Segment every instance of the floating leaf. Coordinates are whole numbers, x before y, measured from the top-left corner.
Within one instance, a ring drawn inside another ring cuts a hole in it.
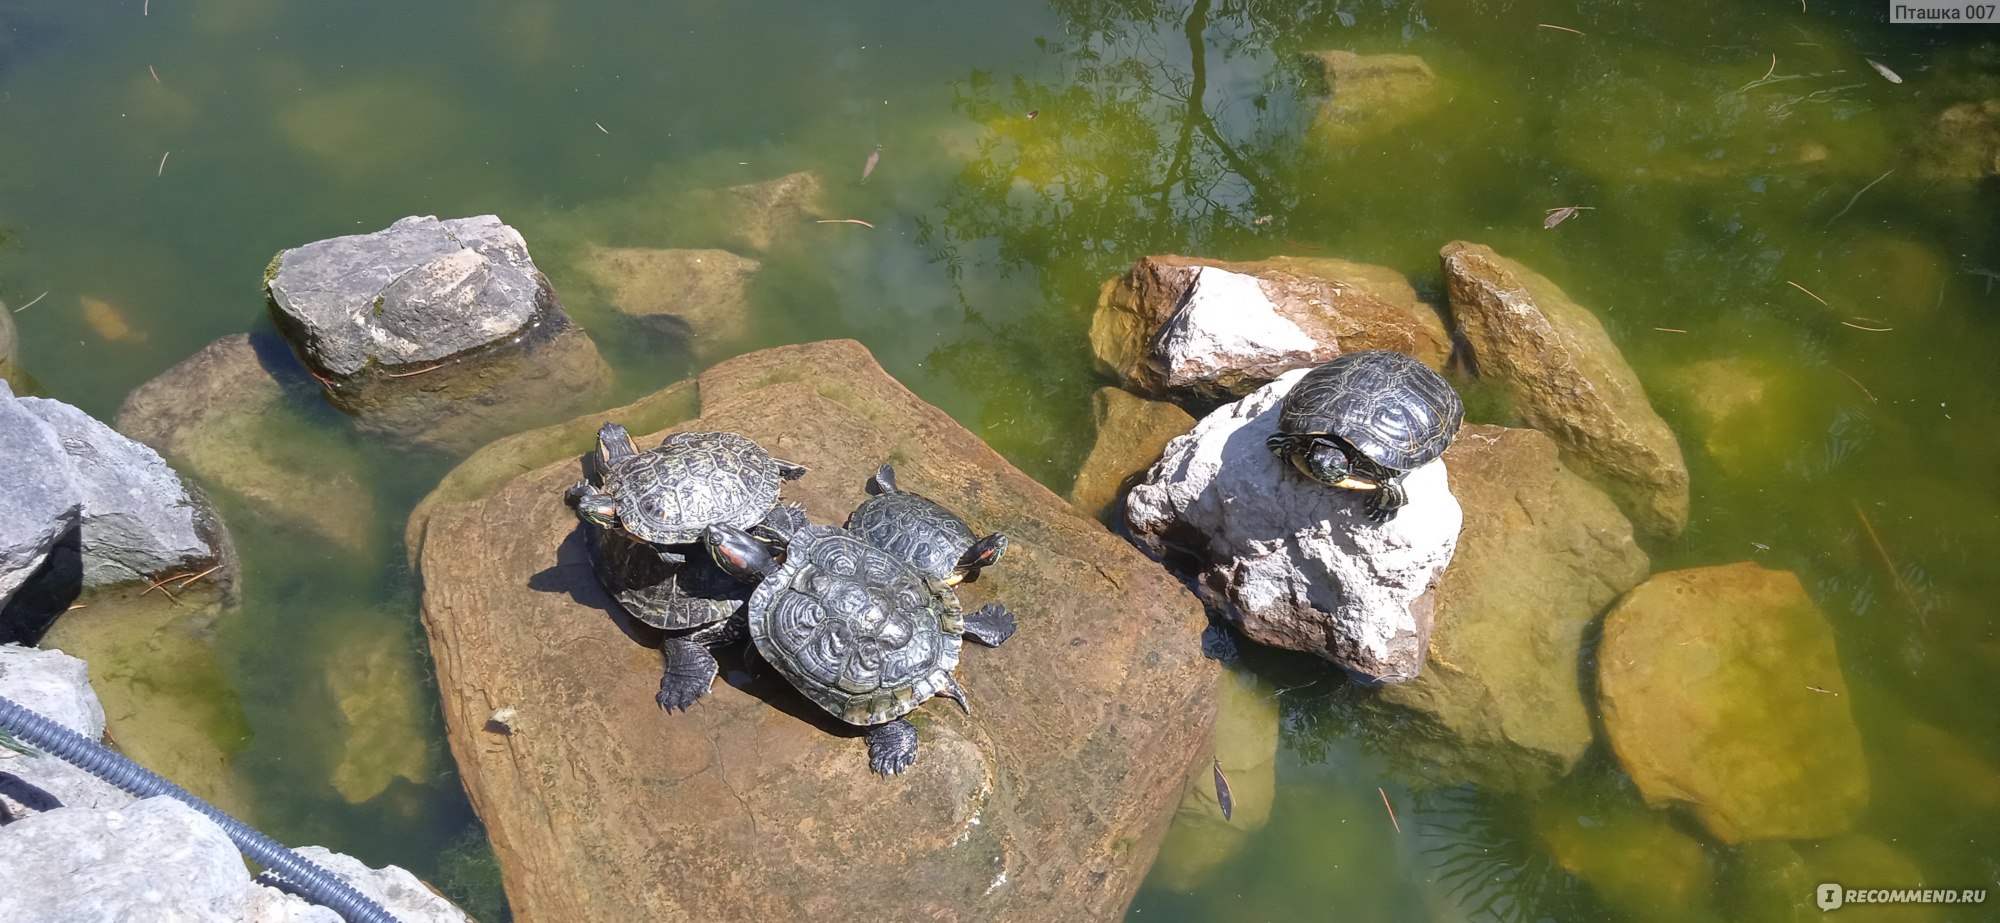
[[[1871,59],[1864,59],[1877,73],[1890,82],[1896,84],[1902,84],[1904,81],[1898,74],[1886,66]]]
[[[1551,229],[1572,217],[1580,211],[1589,210],[1593,207],[1583,206],[1566,206],[1548,210],[1544,223],[1544,229]]]
[[[1233,797],[1229,784],[1217,757],[1213,764],[1213,774],[1215,787],[1219,805],[1224,821],[1230,820],[1233,810]]]

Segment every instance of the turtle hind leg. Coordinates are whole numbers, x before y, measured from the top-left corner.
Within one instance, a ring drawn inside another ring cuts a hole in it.
[[[901,718],[870,728],[866,735],[871,770],[883,775],[899,774],[914,763],[918,748],[917,729],[908,721]]]
[[[712,655],[702,646],[683,638],[672,638],[661,645],[666,667],[656,701],[666,711],[685,710],[710,691],[712,684],[718,673],[718,664]]]
[[[998,647],[1012,636],[1017,628],[1017,621],[1013,613],[997,603],[989,603],[964,618],[964,634],[976,642],[989,647]]]
[[[898,492],[896,480],[892,464],[884,463],[864,485],[865,492],[872,496]]]

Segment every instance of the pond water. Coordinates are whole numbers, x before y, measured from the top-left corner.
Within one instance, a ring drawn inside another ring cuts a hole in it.
[[[1431,0],[726,4],[708,0],[271,3],[255,0],[0,1],[0,299],[19,308],[23,358],[42,391],[109,420],[126,393],[221,335],[268,328],[259,275],[276,250],[417,215],[497,214],[521,230],[573,314],[590,327],[609,315],[575,268],[586,245],[703,246],[724,233],[689,193],[814,169],[827,180],[827,213],[873,223],[819,225],[768,257],[752,292],[755,346],[842,336],[863,340],[892,373],[1060,493],[1093,442],[1088,321],[1099,285],[1145,254],[1334,256],[1395,267],[1435,293],[1441,244],[1473,239],[1536,268],[1598,314],[1683,442],[1693,481],[1692,525],[1677,541],[1649,546],[1655,570],[1752,560],[1797,572],[1833,626],[1872,773],[1873,800],[1858,829],[1938,888],[1992,887],[2000,878],[2000,744],[1993,677],[2000,668],[2000,437],[2000,241],[1994,184],[1939,175],[1926,132],[1946,106],[2000,97],[2000,48],[1986,30],[1884,25],[1885,4]],[[1196,882],[1151,877],[1131,920],[1601,920],[1804,919],[1812,896],[1735,887],[1750,859],[1675,814],[1656,824],[1601,742],[1564,783],[1533,796],[1427,782],[1401,728],[1315,660],[1253,650],[1236,669],[1275,704],[1280,728],[1270,822]],[[418,697],[423,766],[356,805],[336,790],[338,674],[371,644],[421,683],[429,671],[400,536],[405,515],[452,463],[357,441],[343,448],[376,498],[368,547],[344,553],[239,511],[228,520],[246,562],[245,607],[217,627],[223,684],[248,730],[232,747],[252,819],[273,835],[407,866],[493,919],[500,913],[484,839],[451,773],[433,692]],[[1316,144],[1303,129],[1319,97],[1302,54],[1325,49],[1421,55],[1445,86],[1443,102],[1351,143]],[[1537,817],[1638,834],[1605,839],[1587,883],[1555,859]],[[604,342],[626,396],[651,391],[693,370],[636,343]],[[1696,397],[1729,368],[1764,382],[1762,401],[1719,420]],[[330,411],[304,407],[276,425],[308,445],[348,442]],[[1999,894],[1982,908],[1921,908],[1914,920],[2000,917]],[[1694,885],[1666,881],[1679,843],[1693,843]],[[1547,209],[1590,206],[1547,230]]]

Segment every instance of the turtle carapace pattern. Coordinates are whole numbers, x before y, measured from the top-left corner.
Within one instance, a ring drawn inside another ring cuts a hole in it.
[[[1267,439],[1269,449],[1309,478],[1337,488],[1375,492],[1367,510],[1370,520],[1384,523],[1409,501],[1401,481],[1405,474],[1442,456],[1463,422],[1463,400],[1442,376],[1406,354],[1377,350],[1345,354],[1315,368],[1299,379],[1283,401],[1276,433]]]
[[[969,578],[976,579],[977,570],[1000,560],[1007,547],[1006,537],[1000,532],[977,538],[965,522],[947,508],[923,496],[898,488],[893,467],[884,463],[864,486],[871,497],[849,515],[845,528],[870,543],[913,564],[925,576],[949,586]]]
[[[652,545],[665,563],[680,564],[682,555],[670,546],[699,542],[703,528],[717,523],[745,529],[760,521],[777,503],[781,482],[804,476],[805,467],[774,458],[749,438],[730,432],[687,432],[671,434],[655,449],[639,452],[624,427],[608,422],[599,430],[596,477],[572,485],[565,497],[580,517],[605,528],[622,531],[634,539]]]
[[[969,713],[969,704],[954,675],[964,637],[994,646],[1014,630],[1012,615],[993,605],[965,617],[953,595],[902,559],[841,528],[811,524],[782,536],[783,563],[771,555],[770,535],[757,536],[723,525],[708,529],[704,539],[721,568],[756,584],[748,605],[748,630],[758,653],[803,694],[842,721],[867,728],[870,767],[885,776],[899,773],[913,763],[917,752],[917,730],[903,717],[936,694],[951,698]]]

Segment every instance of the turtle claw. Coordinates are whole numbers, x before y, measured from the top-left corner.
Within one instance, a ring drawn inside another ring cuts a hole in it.
[[[665,670],[656,699],[657,704],[668,712],[685,711],[709,692],[718,671],[718,664],[710,653],[701,646],[683,638],[674,638],[666,641],[661,647],[665,662]]]
[[[899,774],[914,763],[919,745],[915,726],[903,718],[872,727],[866,735],[869,751],[871,769],[877,773],[885,776]]]

